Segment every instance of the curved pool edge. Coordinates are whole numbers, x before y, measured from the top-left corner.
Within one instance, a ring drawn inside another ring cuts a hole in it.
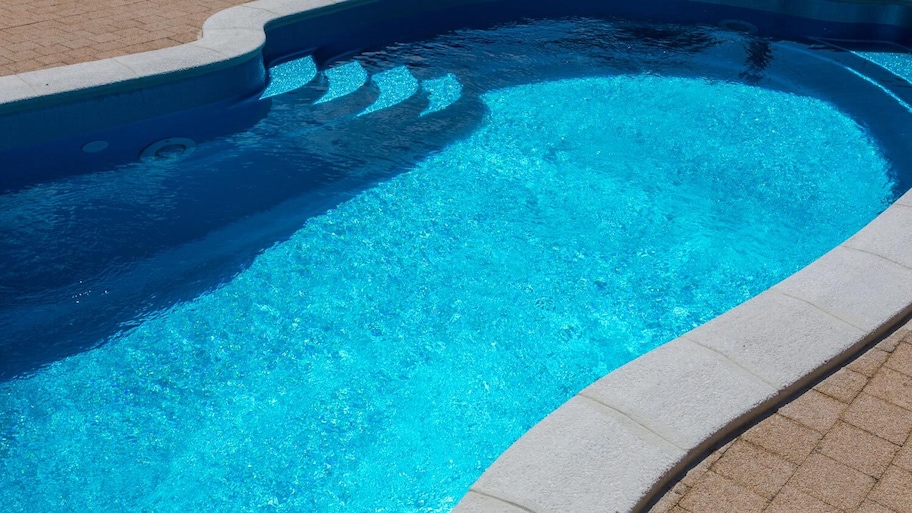
[[[0,77],[0,150],[107,128],[170,113],[252,95],[263,88],[266,78],[263,56],[267,30],[277,21],[290,22],[301,16],[316,16],[338,4],[355,5],[371,0],[259,0],[220,11],[209,18],[202,27],[200,39],[189,43],[157,50]]]
[[[830,371],[841,366],[912,313],[912,252],[912,195],[910,191],[858,233],[810,265],[755,298],[599,379],[537,424],[491,465],[456,506],[455,512],[629,511],[643,508],[681,471],[696,461],[705,451]],[[184,79],[196,79],[221,70],[236,75],[236,80],[220,75],[194,87],[205,90],[211,102],[253,93],[263,86],[265,76],[251,77],[251,68],[261,69],[268,24],[342,4],[361,3],[365,0],[260,0],[218,12],[204,23],[201,40],[171,48],[9,76],[0,77],[0,114],[39,111],[43,107],[131,92]],[[100,119],[120,104],[108,102],[115,106],[93,116]],[[162,112],[162,105],[152,101],[151,112]],[[29,122],[48,123],[46,116]]]
[[[457,513],[575,511],[639,511],[646,507],[674,479],[716,445],[848,361],[901,324],[912,311],[912,213],[912,192],[907,193],[858,233],[800,271],[747,302],[599,379],[538,423],[495,461],[453,511]]]
[[[229,67],[260,56],[265,42],[265,27],[276,20],[328,7],[345,0],[309,0],[305,2],[290,0],[258,0],[220,11],[207,19],[201,30],[201,37],[196,41],[162,49],[28,72],[0,77],[0,112],[4,112],[66,102],[97,94],[106,94],[153,85],[160,79],[173,80],[190,76],[198,76],[210,71]]]

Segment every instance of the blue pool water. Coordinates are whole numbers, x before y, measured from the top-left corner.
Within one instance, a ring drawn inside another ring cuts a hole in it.
[[[65,300],[41,290],[21,292],[28,316],[11,307],[4,322],[40,326],[74,313],[102,311],[122,321],[86,350],[0,385],[0,502],[6,511],[448,511],[489,464],[527,429],[593,380],[775,284],[860,229],[896,197],[895,171],[867,130],[839,109],[745,58],[745,36],[711,30],[661,27],[633,40],[625,24],[562,19],[462,32],[358,56],[292,91],[270,90],[271,113],[248,132],[203,143],[187,157],[127,165],[15,191],[0,196],[0,221],[9,254],[54,239],[68,259],[53,260],[66,274],[43,276],[49,290],[64,290]],[[127,305],[160,285],[205,279],[225,253],[252,250],[256,255],[210,289],[123,321]],[[26,274],[7,266],[6,284]],[[305,60],[286,68],[313,71]]]

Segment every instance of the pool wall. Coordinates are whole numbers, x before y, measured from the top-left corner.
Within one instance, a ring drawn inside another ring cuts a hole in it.
[[[912,314],[912,193],[907,193],[863,230],[798,273],[742,305],[598,380],[536,425],[497,460],[474,485],[455,510],[459,512],[629,511],[641,509],[676,475],[718,442],[851,358]],[[174,48],[0,78],[0,150],[102,130],[163,114],[250,97],[264,88],[265,65],[294,50],[315,49],[318,60],[326,62],[383,38],[424,18],[432,21],[408,32],[413,37],[477,16],[480,8],[491,12],[488,22],[507,17],[517,3],[472,1],[414,2],[262,0],[223,11],[205,22],[202,40]],[[761,34],[885,40],[903,44],[912,39],[912,4],[908,2],[839,2],[827,0],[796,2],[766,0],[588,2],[577,10],[547,2],[524,3],[524,14],[595,13],[647,18],[660,7],[672,21],[749,21]],[[445,8],[452,16],[433,15]]]

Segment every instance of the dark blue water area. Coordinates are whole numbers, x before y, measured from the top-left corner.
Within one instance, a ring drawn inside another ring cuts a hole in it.
[[[910,113],[900,107],[895,96],[908,94],[898,81],[887,95],[880,83],[897,78],[880,68],[861,76],[851,70],[853,56],[827,48],[781,42],[705,27],[580,19],[507,23],[494,30],[458,30],[433,38],[364,49],[351,56],[352,46],[327,44],[313,53],[321,71],[356,62],[371,76],[404,65],[419,83],[451,75],[457,77],[462,91],[457,101],[443,110],[423,115],[430,102],[427,91],[420,90],[400,103],[359,116],[382,95],[376,80],[332,101],[314,103],[332,87],[323,72],[298,90],[262,101],[255,97],[6,153],[0,187],[0,379],[9,379],[94,346],[175,304],[217,287],[247,267],[261,251],[290,236],[308,219],[407,169],[471,133],[484,123],[488,110],[480,98],[483,93],[516,85],[579,77],[651,74],[747,84],[829,100],[860,123],[880,145],[893,170],[896,195],[908,189],[911,166],[908,146]],[[136,156],[154,141],[176,137],[194,140],[197,147],[187,154],[142,161]],[[109,150],[92,156],[78,150],[93,139],[109,141]],[[360,41],[366,45],[390,35],[380,27]],[[270,59],[275,64],[298,55],[275,56]]]

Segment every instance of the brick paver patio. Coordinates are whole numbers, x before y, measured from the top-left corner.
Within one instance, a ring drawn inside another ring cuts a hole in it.
[[[198,40],[203,22],[213,14],[232,6],[246,3],[251,0],[1,0],[0,5],[0,76],[77,63],[164,48]]]
[[[795,513],[828,512],[883,512],[912,513],[912,330],[910,323],[849,364],[709,456],[680,479],[650,513],[770,512]]]
[[[733,441],[710,455],[677,483],[652,510],[656,512],[832,512],[843,511],[912,513],[912,334],[908,325],[843,369],[754,426]],[[203,22],[212,14],[247,0],[3,0],[0,4],[0,76],[169,47],[196,40]]]

